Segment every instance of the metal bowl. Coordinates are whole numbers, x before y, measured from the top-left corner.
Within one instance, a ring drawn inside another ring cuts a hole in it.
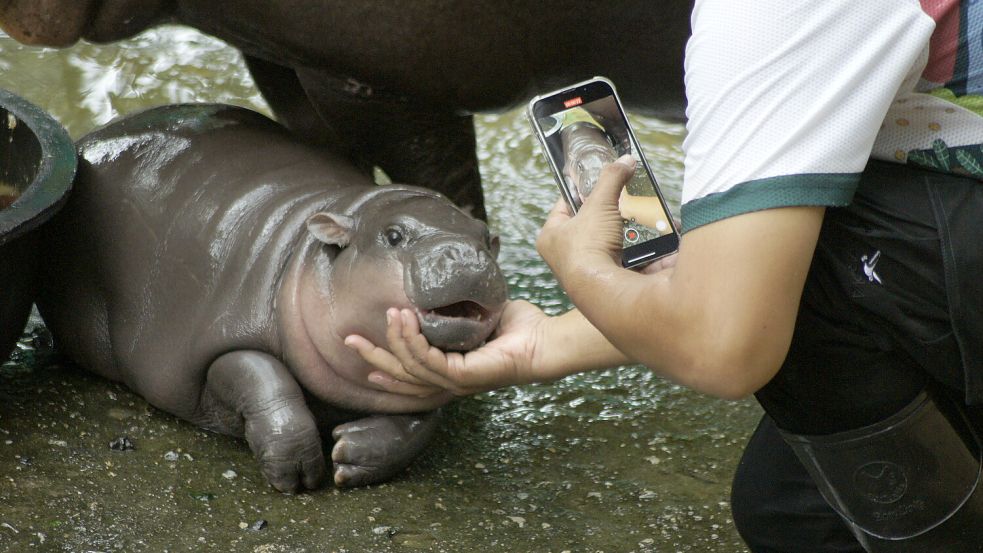
[[[29,315],[35,292],[36,270],[41,259],[36,233],[31,232],[51,217],[63,204],[71,187],[77,162],[74,146],[65,129],[41,109],[11,92],[0,89],[0,364],[7,359],[16,341],[22,333]]]

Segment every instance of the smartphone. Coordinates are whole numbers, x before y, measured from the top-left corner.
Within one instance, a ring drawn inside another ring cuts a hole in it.
[[[650,168],[644,157],[611,81],[602,77],[595,78],[535,97],[529,102],[527,112],[563,196],[575,214],[593,188],[603,167],[625,154],[631,154],[636,161],[635,174],[626,186],[619,203],[623,221],[623,239],[622,266],[630,268],[638,267],[678,251],[679,234]]]

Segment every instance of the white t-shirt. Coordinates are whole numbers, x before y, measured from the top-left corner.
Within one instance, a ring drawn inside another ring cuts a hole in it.
[[[849,204],[869,157],[983,178],[983,0],[696,0],[692,18],[693,34],[686,49],[687,128],[682,216],[684,231],[734,215],[775,207],[810,205],[840,206]]]

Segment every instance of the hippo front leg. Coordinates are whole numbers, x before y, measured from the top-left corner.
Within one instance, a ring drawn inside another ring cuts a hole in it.
[[[204,418],[203,425],[213,430],[246,438],[259,463],[265,477],[278,491],[295,492],[303,488],[314,489],[320,487],[326,474],[326,465],[316,422],[305,401],[303,391],[287,368],[277,359],[265,353],[256,351],[235,351],[221,356],[209,367],[201,408]]]
[[[336,442],[331,455],[335,466],[334,475],[335,484],[340,487],[356,487],[386,481],[405,468],[413,461],[432,438],[438,425],[440,410],[429,413],[414,415],[372,416],[337,426],[332,434]]]

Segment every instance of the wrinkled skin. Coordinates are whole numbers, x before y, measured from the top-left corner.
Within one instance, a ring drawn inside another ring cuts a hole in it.
[[[297,141],[278,125],[248,110],[219,105],[160,107],[111,124],[79,141],[80,170],[70,203],[42,231],[46,252],[38,306],[61,351],[98,374],[123,382],[159,408],[212,430],[245,437],[272,485],[285,492],[318,487],[328,474],[321,440],[333,444],[334,483],[351,487],[385,480],[406,466],[433,435],[437,409],[450,399],[446,393],[417,398],[372,389],[366,378],[371,368],[341,341],[351,332],[384,341],[386,308],[396,305],[415,309],[429,339],[447,349],[470,349],[481,343],[496,326],[506,299],[505,281],[495,261],[497,242],[484,225],[432,190],[407,186],[376,186],[346,163]]]
[[[180,22],[215,36],[242,50],[255,80],[280,121],[306,139],[336,151],[366,171],[379,165],[394,181],[432,187],[484,218],[471,113],[513,107],[537,94],[598,75],[611,78],[629,107],[667,118],[683,118],[683,54],[693,0],[626,0],[615,5],[579,0],[482,2],[470,0],[400,2],[324,0],[0,0],[0,24],[13,38],[29,44],[67,46],[82,38],[97,42],[119,41],[160,22]]]

